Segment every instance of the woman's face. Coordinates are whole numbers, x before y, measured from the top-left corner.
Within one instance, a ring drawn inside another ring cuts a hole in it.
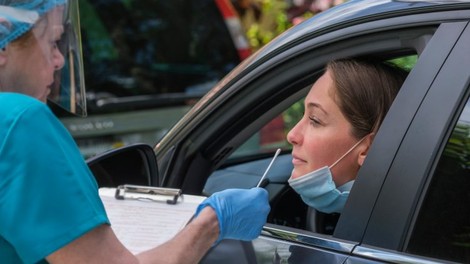
[[[304,175],[325,166],[331,166],[346,153],[346,152],[359,141],[351,135],[352,127],[342,113],[334,98],[335,91],[334,84],[329,72],[327,70],[315,83],[308,94],[305,100],[305,112],[302,118],[288,134],[287,139],[293,146],[292,152],[294,169],[291,177],[296,178]],[[333,179],[338,187],[339,186],[355,178],[359,166],[357,160],[359,148],[355,148],[336,165],[332,169]]]
[[[25,45],[17,43],[8,45],[2,55],[5,56],[0,62],[0,75],[1,77],[0,90],[26,94],[45,102],[49,93],[54,80],[54,72],[64,66],[64,58],[57,46],[57,41],[59,41],[63,31],[62,18],[63,20],[63,7],[57,7],[49,12],[41,19],[37,22],[32,31],[34,37]]]

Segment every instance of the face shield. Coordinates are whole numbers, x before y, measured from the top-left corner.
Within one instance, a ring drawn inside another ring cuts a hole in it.
[[[33,71],[35,76],[26,81],[17,81],[13,86],[18,87],[18,92],[29,94],[41,100],[47,96],[47,101],[54,104],[75,115],[86,116],[86,99],[83,70],[82,52],[79,21],[78,1],[72,0],[0,0],[0,48],[3,49],[14,42],[16,46],[33,41],[37,46],[36,53],[26,54],[31,56],[31,60],[26,63],[25,67],[32,67],[31,64],[44,65]],[[43,53],[38,57],[37,52]]]

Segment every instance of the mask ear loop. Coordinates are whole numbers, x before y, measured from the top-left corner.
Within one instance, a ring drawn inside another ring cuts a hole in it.
[[[344,154],[335,162],[330,166],[330,169],[334,167],[336,165],[345,157],[361,143],[368,135],[365,136],[356,143]]]

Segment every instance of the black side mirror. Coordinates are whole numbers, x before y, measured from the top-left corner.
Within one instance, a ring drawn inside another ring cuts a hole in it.
[[[123,184],[128,184],[150,186],[158,186],[158,167],[154,151],[151,146],[144,144],[134,144],[105,152],[89,159],[86,161],[97,181],[99,187],[116,187]]]

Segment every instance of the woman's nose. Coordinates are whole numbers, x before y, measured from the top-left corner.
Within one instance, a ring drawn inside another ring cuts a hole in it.
[[[301,143],[302,136],[301,135],[300,130],[301,125],[301,121],[299,121],[289,132],[287,135],[287,140],[290,144],[295,145],[297,145]]]
[[[61,70],[65,63],[65,59],[63,54],[57,49],[54,54],[54,56],[53,61],[55,70]]]

